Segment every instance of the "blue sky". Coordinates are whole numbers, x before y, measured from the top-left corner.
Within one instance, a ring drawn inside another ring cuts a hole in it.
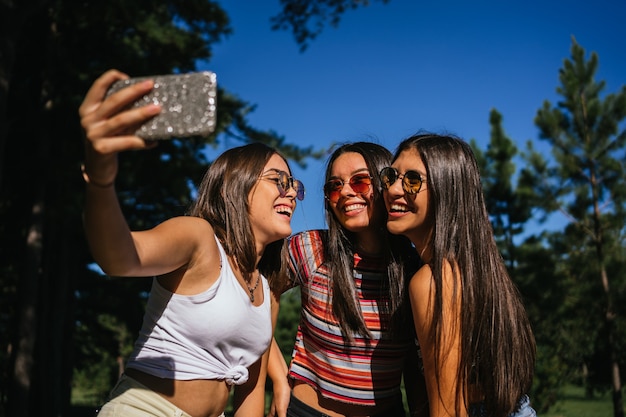
[[[270,18],[279,12],[279,0],[226,0],[220,3],[229,14],[234,33],[214,48],[213,59],[201,68],[216,71],[219,85],[257,107],[248,120],[257,128],[274,130],[294,143],[321,148],[336,142],[372,140],[393,150],[402,139],[422,129],[437,132],[447,131],[468,139],[476,139],[484,150],[489,140],[489,111],[495,107],[503,116],[503,128],[521,149],[529,139],[541,148],[533,118],[545,99],[557,103],[558,72],[570,52],[572,35],[588,54],[594,50],[600,58],[596,80],[606,80],[605,93],[616,93],[626,82],[626,0],[571,1],[557,0],[496,1],[392,0],[386,4],[372,0],[370,6],[344,13],[338,28],[328,27],[301,53],[289,31],[270,31]],[[294,174],[306,184],[307,198],[299,205],[292,224],[294,231],[324,227],[322,186],[325,160],[309,161],[307,169],[292,167]]]

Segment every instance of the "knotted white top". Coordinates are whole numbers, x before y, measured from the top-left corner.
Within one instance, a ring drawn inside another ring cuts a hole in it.
[[[250,301],[249,295],[241,286],[234,275],[222,246],[217,239],[222,268],[217,281],[205,292],[194,295],[182,295],[173,293],[163,288],[155,278],[148,301],[141,331],[127,366],[158,377],[181,380],[208,379],[224,380],[230,385],[240,385],[248,381],[248,367],[257,361],[269,346],[272,337],[270,291],[266,278],[261,276],[264,299],[262,306],[254,306]]]

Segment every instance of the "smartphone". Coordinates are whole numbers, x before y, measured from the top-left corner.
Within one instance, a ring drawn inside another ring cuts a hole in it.
[[[217,94],[217,87],[216,74],[209,71],[189,73],[140,77],[117,81],[107,90],[107,96],[133,84],[149,79],[154,80],[154,88],[148,93],[134,103],[130,107],[138,107],[153,103],[162,105],[161,113],[146,122],[136,131],[136,135],[147,140],[166,140],[174,138],[201,137],[207,136],[215,130],[216,122]]]

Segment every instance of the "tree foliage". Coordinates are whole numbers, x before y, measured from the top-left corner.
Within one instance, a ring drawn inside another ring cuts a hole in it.
[[[309,43],[317,37],[323,30],[327,24],[336,27],[339,23],[342,15],[348,10],[356,9],[370,4],[370,0],[280,0],[282,11],[271,19],[273,30],[290,30],[302,52],[308,47]],[[383,3],[388,3],[390,0],[377,0]]]
[[[553,252],[562,254],[558,259],[558,268],[568,281],[568,318],[563,317],[564,325],[571,324],[568,334],[573,350],[564,356],[583,371],[589,391],[609,385],[613,390],[614,416],[623,416],[620,371],[623,367],[624,357],[622,349],[624,334],[619,331],[623,326],[623,294],[626,283],[623,264],[626,186],[624,182],[626,154],[626,133],[623,129],[623,122],[626,115],[626,86],[617,93],[602,95],[606,83],[594,80],[598,65],[598,56],[594,53],[586,60],[584,49],[573,39],[570,59],[565,60],[559,75],[561,84],[556,90],[562,99],[554,106],[546,100],[534,120],[540,131],[540,136],[550,147],[553,160],[547,160],[530,145],[527,154],[528,167],[523,174],[524,181],[534,190],[538,208],[547,213],[558,210],[570,221],[552,244]]]
[[[280,305],[280,310],[274,336],[278,344],[285,359],[289,364],[293,350],[297,328],[300,321],[301,303],[299,286],[284,293],[281,298]]]
[[[507,136],[502,125],[503,119],[501,114],[496,110],[492,108],[489,118],[491,129],[490,141],[485,152],[482,152],[474,141],[472,144],[480,169],[487,207],[500,251],[511,270],[515,267],[517,261],[515,252],[517,244],[514,239],[524,232],[524,225],[531,219],[532,213],[531,200],[527,198],[528,192],[522,185],[514,185],[516,169],[515,158],[519,153],[512,139]]]
[[[555,331],[562,323],[563,314],[558,309],[564,305],[562,278],[555,268],[555,253],[546,247],[546,243],[551,237],[547,234],[532,235],[527,229],[529,221],[533,218],[534,199],[523,178],[518,176],[516,161],[519,152],[512,139],[507,136],[503,127],[503,116],[496,110],[492,108],[489,118],[491,129],[490,140],[485,151],[481,150],[474,139],[471,144],[481,170],[481,179],[487,207],[490,216],[495,238],[511,277],[520,290],[532,325],[538,347],[535,381],[531,395],[533,406],[540,412],[546,411],[558,397],[560,389],[566,376],[567,368],[562,358],[564,344],[555,343]],[[552,311],[546,317],[545,311]]]
[[[43,0],[31,2],[0,2],[0,111],[0,278],[2,314],[0,318],[0,415],[68,415],[72,369],[83,383],[103,371],[92,366],[96,357],[110,378],[102,384],[110,386],[132,338],[120,335],[136,334],[143,312],[143,298],[150,280],[115,280],[93,272],[81,222],[83,186],[79,171],[83,146],[76,110],[92,81],[108,68],[117,68],[133,76],[193,71],[198,62],[210,62],[213,44],[222,41],[232,31],[228,17],[217,2],[204,0],[171,0],[156,3],[145,0],[102,2],[77,2],[66,0]],[[303,166],[315,150],[290,143],[276,132],[257,130],[246,121],[254,106],[233,96],[221,85],[218,96],[218,124],[216,133],[210,137],[164,142],[155,151],[121,154],[117,187],[125,214],[133,228],[148,228],[171,216],[184,213],[208,163],[205,148],[227,138],[241,144],[257,140],[279,148],[289,158]]]
[[[498,245],[514,280],[522,293],[535,335],[538,349],[535,381],[532,394],[533,404],[539,412],[546,412],[559,397],[565,383],[584,383],[588,394],[613,388],[616,416],[622,411],[620,371],[624,363],[624,300],[625,279],[624,250],[624,163],[626,154],[623,121],[626,114],[626,88],[615,94],[602,94],[605,84],[594,80],[599,58],[593,53],[587,61],[584,50],[573,40],[570,59],[564,61],[557,90],[562,99],[554,106],[546,101],[538,112],[535,121],[540,130],[540,137],[552,152],[549,159],[530,142],[523,156],[524,165],[517,171],[514,161],[518,150],[502,129],[502,117],[495,109],[490,113],[491,139],[484,153],[473,144],[481,169],[486,199]],[[534,233],[528,230],[529,220],[543,226],[555,210],[565,216],[566,224],[562,230],[544,231],[536,227]]]

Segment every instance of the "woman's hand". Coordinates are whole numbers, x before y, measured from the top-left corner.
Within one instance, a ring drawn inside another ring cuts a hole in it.
[[[285,380],[285,384],[274,384],[273,392],[273,396],[270,407],[267,417],[286,417],[287,409],[288,408],[291,396],[291,389],[288,383],[287,384]]]
[[[119,80],[127,79],[128,75],[116,70],[109,70],[99,77],[93,84],[87,93],[79,109],[79,113],[86,140],[85,165],[84,174],[87,181],[92,181],[97,184],[108,184],[113,182],[117,173],[117,166],[116,153],[127,150],[150,148],[154,146],[154,142],[147,142],[134,134],[141,124],[158,114],[161,110],[161,106],[152,104],[136,108],[128,108],[132,103],[140,98],[153,88],[153,81],[147,81],[129,86],[106,98],[106,92],[113,83]]]
[[[268,416],[266,417],[285,417],[291,396],[291,388],[288,381],[288,368],[277,341],[273,338],[271,344],[267,370],[269,378],[273,381],[273,396]]]

